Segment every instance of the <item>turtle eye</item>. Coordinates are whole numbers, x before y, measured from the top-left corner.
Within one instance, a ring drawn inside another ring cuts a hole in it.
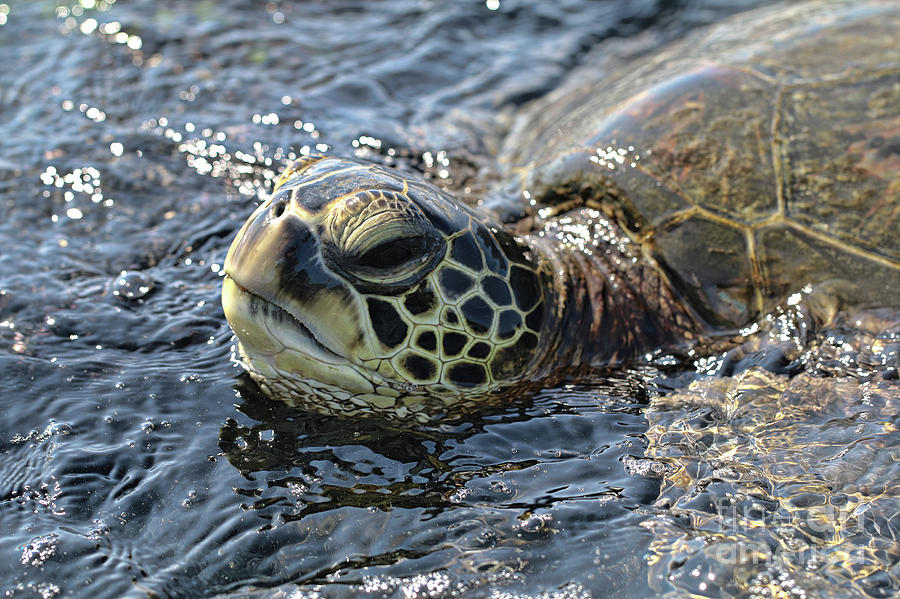
[[[426,253],[426,240],[420,236],[397,238],[383,242],[360,255],[356,261],[358,265],[371,268],[382,269],[388,269],[403,265]]]
[[[332,211],[322,228],[323,252],[331,268],[344,274],[359,287],[370,289],[398,289],[413,284],[427,274],[429,265],[433,265],[439,258],[444,244],[441,236],[418,206],[408,197],[393,191],[362,191],[346,199]]]

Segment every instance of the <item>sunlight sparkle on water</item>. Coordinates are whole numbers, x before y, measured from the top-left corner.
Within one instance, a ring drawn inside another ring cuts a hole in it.
[[[254,124],[273,125],[278,125],[280,121],[278,115],[274,113],[269,113],[264,115],[256,114],[252,115],[252,121]]]
[[[51,533],[50,534],[33,538],[23,547],[21,561],[22,565],[36,566],[40,566],[51,557],[56,554],[59,538],[58,534]]]
[[[109,9],[114,4],[115,0],[82,0],[77,4],[71,7],[63,6],[57,6],[55,11],[56,17],[62,20],[61,29],[64,34],[70,34],[77,31],[84,35],[89,35],[99,34],[106,37],[109,42],[123,45],[136,53],[143,47],[141,36],[134,34],[130,34],[121,30],[121,23],[114,21],[104,23],[93,17],[89,17],[79,22],[79,18],[84,16],[87,11],[94,11],[103,12]],[[143,63],[143,58],[139,53],[134,55],[133,60],[135,64]]]
[[[280,161],[296,159],[296,154],[279,147],[271,148],[259,141],[253,141],[251,151],[240,149],[229,150],[224,143],[230,136],[223,131],[214,131],[210,128],[204,128],[196,136],[197,126],[194,122],[186,122],[182,127],[186,135],[177,130],[177,125],[171,124],[166,116],[144,122],[141,128],[176,142],[178,151],[185,155],[187,165],[201,175],[226,179],[243,195],[254,196],[265,189],[276,176],[281,166]],[[254,114],[251,120],[254,125],[277,126],[281,121],[276,113]],[[304,123],[302,129],[307,132],[314,131],[313,123]],[[328,144],[316,144],[315,149],[323,152],[329,149]],[[299,149],[299,154],[309,154],[312,150],[308,145]]]
[[[69,219],[76,220],[83,218],[84,210],[74,205],[79,197],[88,197],[93,204],[101,204],[106,207],[113,206],[113,199],[104,198],[101,182],[101,174],[99,170],[91,166],[74,169],[66,173],[61,173],[54,165],[48,165],[39,177],[44,186],[54,188],[56,194],[62,192],[62,199],[68,204],[65,214]],[[52,215],[51,220],[56,223],[59,219],[59,215]],[[45,197],[51,197],[50,191],[44,191]]]
[[[363,135],[358,138],[353,140],[351,144],[354,148],[367,147],[375,149],[380,149],[382,146],[382,140],[367,135]]]
[[[237,149],[229,150],[223,143],[229,136],[223,131],[214,132],[211,128],[203,128],[198,135],[183,136],[174,124],[170,127],[168,118],[161,117],[145,122],[142,128],[179,143],[178,150],[185,155],[187,164],[201,175],[226,178],[243,195],[254,196],[265,189],[275,178],[283,160],[291,160],[297,157],[297,153],[257,141],[252,142],[252,151]],[[276,127],[284,123],[276,112],[252,114],[250,124],[257,126]],[[295,129],[302,131],[314,139],[320,138],[320,133],[313,122],[296,120],[287,122]],[[187,122],[182,126],[185,133],[194,134],[198,128],[194,122]],[[245,138],[250,131],[241,126],[235,126],[235,135],[239,138]],[[331,147],[324,143],[317,143],[314,147],[317,152],[327,152]],[[310,145],[303,145],[298,152],[302,156],[312,152]],[[293,102],[289,96],[283,96],[280,101],[284,105],[289,105]]]
[[[82,34],[88,35],[92,33],[97,29],[98,23],[96,19],[90,18],[82,22],[79,28]]]

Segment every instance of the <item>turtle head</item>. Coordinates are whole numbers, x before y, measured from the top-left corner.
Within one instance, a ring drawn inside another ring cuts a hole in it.
[[[256,209],[237,235],[226,257],[222,299],[226,316],[238,339],[242,361],[266,393],[294,404],[332,413],[366,413],[421,414],[459,402],[475,402],[523,377],[533,362],[546,324],[545,293],[535,258],[523,243],[435,187],[375,165],[334,157],[304,157],[290,165],[278,180],[270,198]]]

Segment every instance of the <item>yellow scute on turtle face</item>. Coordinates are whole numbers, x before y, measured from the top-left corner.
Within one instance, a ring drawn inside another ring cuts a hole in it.
[[[252,348],[252,352],[268,355],[273,355],[284,349],[281,345],[275,342],[274,338],[265,326],[265,322],[253,317],[249,312],[249,300],[247,292],[243,290],[229,277],[225,277],[223,281],[222,294],[222,305],[230,325],[245,346]]]
[[[275,356],[275,365],[280,371],[290,373],[302,373],[303,377],[332,384],[338,386],[345,391],[352,394],[372,393],[373,384],[345,363],[329,364],[321,361],[302,352],[291,349],[287,349]]]
[[[251,369],[269,378],[276,374],[275,370],[290,374],[302,373],[303,377],[326,382],[338,386],[351,393],[371,393],[375,385],[351,366],[344,352],[353,350],[324,343],[325,347],[339,353],[324,350],[316,341],[292,326],[280,326],[276,319],[282,314],[277,308],[269,307],[257,297],[240,288],[229,276],[223,280],[222,301],[224,310],[232,327],[239,336],[241,352]],[[269,314],[265,317],[258,313],[262,310],[269,310]],[[321,301],[314,303],[320,306],[328,302]],[[336,319],[346,323],[349,319]]]
[[[363,332],[367,326],[363,321],[365,317],[358,296],[354,294],[350,296],[334,291],[322,289],[304,303],[293,300],[288,300],[286,307],[292,315],[309,329],[317,341],[331,351],[354,362],[358,356],[372,354],[369,338]]]

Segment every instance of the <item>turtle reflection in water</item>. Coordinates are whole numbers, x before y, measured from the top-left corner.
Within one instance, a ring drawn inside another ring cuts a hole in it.
[[[705,332],[745,326],[807,283],[818,289],[819,303],[833,310],[845,302],[895,306],[900,303],[900,126],[900,10],[893,3],[812,3],[743,17],[593,81],[584,69],[567,85],[523,113],[504,150],[507,198],[471,208],[423,180],[356,160],[323,156],[303,157],[285,169],[270,198],[257,209],[237,235],[226,258],[223,303],[246,367],[268,395],[316,410],[345,415],[373,414],[424,422],[447,413],[478,407],[516,383],[538,380],[562,366],[595,362],[615,363]],[[543,210],[514,219],[529,212],[528,196]]]
[[[465,205],[421,179],[357,160],[322,156],[303,157],[287,167],[270,196],[240,230],[226,258],[222,301],[246,368],[268,395],[305,408],[341,415],[377,414],[402,421],[427,422],[511,396],[509,392],[574,364],[621,363],[647,351],[717,333],[734,332],[770,313],[791,295],[809,285],[806,309],[819,327],[861,306],[897,317],[900,296],[900,7],[894,2],[812,2],[743,15],[666,49],[599,75],[583,66],[560,89],[522,111],[500,154],[504,180],[481,206]],[[794,588],[824,594],[825,582],[850,581],[845,593],[898,589],[895,443],[897,332],[884,325],[875,377],[862,382],[847,372],[829,380],[810,370],[792,378],[753,368],[735,377],[704,378],[678,394],[659,397],[649,408],[648,457],[664,467],[659,517],[651,518],[659,577],[685,592],[714,597],[752,592],[771,597]],[[826,549],[805,562],[778,556],[780,550]],[[714,553],[717,542],[741,549],[744,561]],[[878,324],[854,316],[859,339]],[[731,501],[733,517],[718,510]]]

